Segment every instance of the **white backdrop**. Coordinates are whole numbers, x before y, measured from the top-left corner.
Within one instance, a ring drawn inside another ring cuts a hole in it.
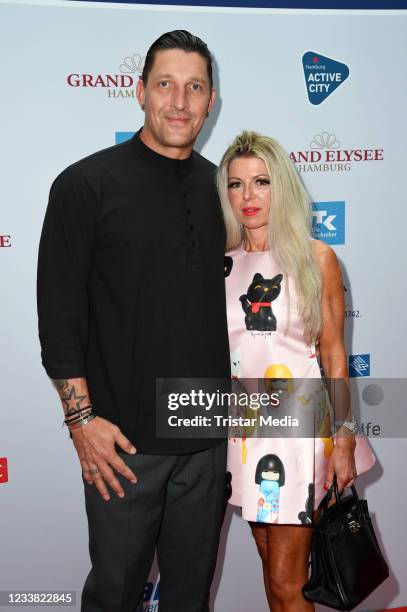
[[[405,181],[407,92],[405,77],[407,12],[294,11],[186,8],[58,2],[0,2],[2,136],[0,197],[1,337],[0,466],[8,460],[8,482],[0,483],[0,590],[77,590],[78,611],[81,587],[90,566],[87,548],[87,531],[79,465],[65,429],[61,431],[62,413],[59,400],[40,363],[35,304],[36,255],[50,183],[65,166],[94,151],[115,144],[115,132],[135,131],[144,120],[130,87],[103,87],[107,75],[128,75],[123,85],[138,77],[142,60],[151,42],[166,30],[187,29],[203,38],[216,56],[217,106],[198,141],[198,150],[216,163],[233,137],[244,127],[277,137],[290,153],[318,151],[325,157],[329,149],[345,159],[354,150],[378,150],[377,160],[350,162],[345,170],[333,165],[325,169],[304,163],[300,170],[315,202],[323,202],[326,225],[333,202],[343,202],[345,243],[334,246],[342,265],[347,293],[346,341],[350,355],[363,355],[362,366],[370,359],[370,378],[405,376],[407,336],[404,315],[406,297],[404,246],[406,222]],[[379,458],[376,468],[358,481],[360,492],[368,498],[382,546],[391,566],[391,578],[359,608],[370,611],[407,605],[404,492],[405,432],[400,431],[400,439],[371,440]],[[260,564],[248,527],[234,511],[227,513],[213,594],[215,612],[266,610]],[[349,77],[319,106],[308,102],[301,57],[308,50],[348,65]],[[67,79],[69,75],[92,75],[87,87],[69,85]],[[159,608],[154,598],[145,609],[154,612]],[[339,215],[330,222],[338,229]]]

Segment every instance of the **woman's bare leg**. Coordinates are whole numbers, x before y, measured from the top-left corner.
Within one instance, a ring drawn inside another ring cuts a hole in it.
[[[262,561],[264,582],[268,604],[271,610],[271,597],[269,576],[269,572],[267,564],[268,546],[267,525],[263,523],[254,523],[250,523],[253,536],[254,537],[259,555]]]
[[[304,599],[301,590],[302,586],[308,581],[308,564],[312,533],[312,528],[303,526],[283,525],[270,525],[251,523],[252,532],[254,536],[259,553],[262,559],[265,587],[270,609],[274,612],[314,612],[313,604]]]

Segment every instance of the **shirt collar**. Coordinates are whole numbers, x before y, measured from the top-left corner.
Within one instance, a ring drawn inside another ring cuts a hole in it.
[[[164,169],[167,169],[176,173],[182,173],[191,169],[193,165],[194,152],[192,151],[190,156],[188,158],[179,160],[164,156],[155,151],[149,147],[141,140],[140,135],[142,128],[140,128],[131,139],[133,147],[138,156]]]

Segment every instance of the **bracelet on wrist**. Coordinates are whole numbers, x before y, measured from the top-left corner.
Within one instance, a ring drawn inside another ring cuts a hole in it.
[[[68,426],[71,431],[85,425],[95,418],[96,418],[97,415],[93,413],[89,413],[89,414],[83,417],[82,417],[77,421],[74,422],[76,423],[72,426],[70,425]]]
[[[336,421],[335,422],[336,430],[336,434],[340,428],[344,428],[347,430],[346,433],[350,433],[354,435],[357,433],[358,429],[358,424],[354,416],[352,414],[352,420]]]
[[[85,411],[93,408],[93,406],[92,404],[88,404],[88,405],[73,411],[66,414],[65,415],[65,419],[69,419],[75,415],[79,414]]]
[[[94,415],[93,405],[91,404],[87,406],[67,415],[63,422],[63,426],[65,425],[69,426],[81,422],[82,420],[90,415]]]

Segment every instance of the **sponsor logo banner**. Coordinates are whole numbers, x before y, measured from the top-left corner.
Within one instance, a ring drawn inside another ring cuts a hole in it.
[[[108,98],[116,99],[131,98],[135,99],[135,88],[137,80],[141,76],[144,64],[145,58],[138,53],[134,53],[133,55],[125,57],[118,67],[111,72],[87,73],[75,72],[69,73],[66,77],[66,82],[69,87],[78,89],[85,88],[90,91],[101,90],[105,92]]]
[[[312,207],[312,234],[313,238],[321,240],[330,245],[340,245],[345,243],[345,201],[333,201],[331,202],[313,202]]]
[[[384,153],[383,148],[379,147],[375,148],[367,148],[361,147],[353,148],[346,146],[342,146],[335,133],[327,131],[324,131],[315,135],[309,143],[309,148],[305,150],[292,151],[290,154],[290,159],[296,166],[299,172],[303,173],[310,172],[339,172],[350,171],[354,164],[369,162],[376,162],[383,161],[384,157]]]
[[[319,105],[337,89],[349,76],[349,69],[347,65],[312,51],[307,51],[303,56],[302,61],[306,86],[309,102],[314,105]]]
[[[11,236],[9,235],[0,235],[0,248],[11,247]]]
[[[8,481],[8,462],[6,457],[0,457],[0,483],[7,483]]]
[[[322,9],[396,9],[407,8],[407,4],[406,0],[277,0],[237,0],[144,0],[143,4],[159,5],[204,6],[227,7],[266,8],[299,8],[311,9],[313,8]],[[99,2],[127,4],[140,4],[140,0],[86,0],[89,2]],[[75,2],[78,0],[64,0],[67,2]]]
[[[366,377],[370,376],[370,354],[361,354],[357,355],[349,355],[349,377]]]
[[[144,588],[143,605],[143,612],[158,612],[159,606],[160,581],[158,577],[155,583],[150,581],[146,583]]]
[[[134,136],[135,132],[115,132],[115,144],[120,144],[130,139]]]

